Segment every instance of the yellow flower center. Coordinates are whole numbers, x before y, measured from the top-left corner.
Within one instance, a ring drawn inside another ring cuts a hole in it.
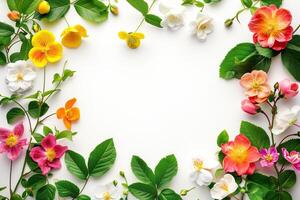
[[[23,80],[24,78],[24,74],[21,72],[19,72],[16,77],[18,81],[19,80]]]
[[[260,90],[260,88],[261,84],[257,81],[254,80],[252,83],[252,87],[253,89]]]
[[[194,161],[194,166],[197,171],[201,171],[203,169],[203,165],[204,165],[202,160],[197,159],[195,160]]]
[[[10,147],[11,148],[17,145],[18,141],[18,137],[13,133],[10,133],[6,140],[6,145]]]
[[[140,45],[140,39],[135,36],[131,35],[129,35],[127,41],[128,48],[129,47],[133,49],[138,48]]]
[[[267,154],[269,155],[266,155],[265,160],[269,162],[273,160],[273,156],[271,154]]]
[[[229,192],[229,187],[226,183],[222,183],[220,186],[221,189],[227,192]]]
[[[46,156],[48,161],[52,162],[56,157],[56,152],[51,148],[52,149],[47,149],[46,152]]]
[[[239,146],[234,148],[230,151],[229,156],[232,160],[233,160],[238,163],[245,163],[243,162],[247,161],[248,157],[248,153],[247,149],[241,146]]]
[[[290,122],[288,122],[290,126],[294,125],[297,121],[297,119],[295,118],[290,120],[288,121]]]
[[[178,21],[178,17],[175,15],[172,14],[167,17],[169,22],[172,22],[173,23]]]
[[[198,23],[197,29],[201,31],[202,30],[203,30],[207,29],[207,25],[205,24],[200,23],[199,25]]]
[[[112,198],[109,192],[105,192],[103,196],[103,200],[112,200]]]

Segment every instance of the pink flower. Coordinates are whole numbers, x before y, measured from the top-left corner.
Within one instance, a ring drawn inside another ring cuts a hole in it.
[[[55,136],[51,135],[46,136],[41,142],[41,146],[33,147],[30,153],[30,157],[36,162],[37,162],[44,175],[48,174],[51,170],[52,169],[57,169],[61,168],[61,164],[60,159],[68,149],[66,146],[63,146],[56,144],[56,140]]]
[[[296,151],[291,151],[290,153],[286,150],[288,149],[282,148],[282,153],[284,157],[287,161],[291,163],[296,170],[300,171],[300,153]]]
[[[279,82],[279,89],[281,94],[287,99],[291,98],[297,95],[298,93],[298,84],[296,82],[292,82],[288,79],[285,79]]]
[[[267,73],[261,70],[254,70],[250,73],[247,73],[242,76],[240,81],[240,85],[246,89],[246,90],[245,94],[250,98],[248,99],[252,101],[250,102],[262,103],[266,101],[270,95],[271,91],[270,87],[267,82],[268,78]]]
[[[16,160],[20,154],[21,150],[27,145],[26,139],[21,139],[21,138],[24,133],[24,128],[23,123],[20,123],[16,125],[12,131],[7,129],[1,128],[0,129],[0,153],[4,153],[3,152],[7,153],[7,157],[11,160]]]
[[[288,10],[281,8],[278,9],[274,4],[269,6],[264,6],[256,10],[248,26],[249,26],[250,31],[254,33],[253,37],[254,43],[259,43],[262,47],[271,48],[277,51],[279,51],[285,48],[287,44],[292,38],[293,32],[293,28],[291,27],[292,15]]]
[[[244,99],[241,103],[242,110],[247,113],[252,115],[257,114],[257,113],[260,108],[257,104],[253,103],[248,99]]]
[[[277,162],[279,157],[279,153],[278,153],[276,148],[274,147],[270,147],[269,149],[263,148],[260,152],[261,156],[261,160],[260,163],[262,167],[271,167]]]

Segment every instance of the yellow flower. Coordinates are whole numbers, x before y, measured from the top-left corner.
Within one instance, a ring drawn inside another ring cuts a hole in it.
[[[76,26],[71,26],[67,28],[63,31],[61,35],[62,39],[62,44],[67,47],[70,48],[76,48],[80,46],[83,37],[87,37],[87,32],[85,28],[83,26],[79,25],[74,25]]]
[[[50,12],[50,8],[51,8],[49,3],[46,1],[44,0],[40,2],[37,8],[38,13],[44,15],[42,14],[46,14]]]
[[[46,66],[48,62],[53,63],[58,61],[62,58],[62,54],[63,50],[62,45],[56,41],[55,40],[55,36],[50,32],[46,30],[41,30],[34,35],[32,39],[32,48],[29,52],[29,58],[34,64],[36,66],[41,68]]]
[[[119,38],[126,41],[128,47],[132,49],[135,49],[139,47],[141,42],[141,39],[144,39],[144,34],[142,33],[135,32],[131,32],[127,33],[127,32],[122,31],[118,33],[119,37]]]

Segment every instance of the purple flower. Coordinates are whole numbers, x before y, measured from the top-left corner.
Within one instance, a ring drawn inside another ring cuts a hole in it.
[[[269,149],[263,148],[265,149],[261,149],[260,153],[261,155],[261,159],[260,163],[262,167],[271,167],[277,162],[279,157],[279,153],[278,153],[276,148],[274,147],[270,147]]]

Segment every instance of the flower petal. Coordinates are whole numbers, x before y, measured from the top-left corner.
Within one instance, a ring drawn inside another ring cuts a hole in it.
[[[46,158],[45,152],[42,148],[38,146],[39,147],[33,147],[30,152],[30,156],[35,162],[39,162],[41,160],[45,160]]]
[[[61,44],[57,42],[52,42],[54,43],[50,43],[47,47],[48,49],[46,52],[46,56],[48,61],[52,63],[59,61],[62,57],[62,55],[63,49]]]
[[[57,145],[53,148],[54,152],[55,150],[56,158],[61,158],[68,149],[68,147],[67,146]]]
[[[72,48],[76,48],[80,46],[81,44],[82,39],[80,33],[78,32],[69,32],[63,36],[62,39],[62,43],[65,47]]]
[[[65,105],[65,108],[68,109],[72,108],[76,102],[78,100],[75,98],[71,98],[73,99],[68,100]]]
[[[55,41],[55,37],[54,34],[49,31],[45,30],[42,30],[38,32],[33,36],[32,41],[33,48],[34,47],[40,47],[44,48],[47,47],[48,44],[53,42]]]
[[[44,50],[44,49],[37,47],[32,48],[29,52],[29,58],[33,63],[36,67],[40,67],[41,68],[45,66],[46,66],[48,61],[47,60],[46,54]]]
[[[20,123],[15,126],[13,131],[15,135],[18,135],[16,136],[21,137],[23,135],[24,131],[24,126],[22,122]]]
[[[56,115],[58,119],[63,119],[65,116],[65,108],[60,108],[56,111]]]
[[[46,136],[41,142],[41,146],[45,149],[47,149],[55,147],[56,143],[56,139],[54,135],[50,134]]]

